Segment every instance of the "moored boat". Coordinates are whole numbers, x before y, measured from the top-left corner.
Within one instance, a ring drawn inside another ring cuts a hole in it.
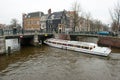
[[[86,42],[75,41],[65,40],[60,39],[50,38],[51,39],[47,39],[43,42],[46,44],[50,46],[59,48],[71,50],[76,51],[87,53],[99,55],[103,56],[107,56],[111,53],[111,49],[107,47],[100,47],[96,45],[98,44]]]

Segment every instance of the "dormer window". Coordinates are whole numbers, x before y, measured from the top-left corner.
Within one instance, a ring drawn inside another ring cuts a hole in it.
[[[55,15],[52,15],[51,18],[51,19],[55,19],[54,18]]]
[[[28,15],[28,18],[30,18],[30,15]]]

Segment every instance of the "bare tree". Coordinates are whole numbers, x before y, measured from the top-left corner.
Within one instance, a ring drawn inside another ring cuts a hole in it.
[[[94,25],[93,23],[95,31],[103,31],[103,25],[101,21],[99,20],[94,20]]]
[[[82,15],[82,11],[79,3],[77,1],[75,2],[74,3],[72,7],[72,11],[74,11],[73,14],[73,31],[75,31],[76,27],[79,27],[79,24],[82,17],[79,17],[79,15]]]
[[[114,8],[112,13],[110,10],[110,14],[112,19],[112,30],[117,32],[120,31],[120,5],[118,1]]]
[[[11,27],[13,28],[17,27],[18,21],[17,19],[12,19],[11,22]]]
[[[87,31],[90,31],[90,22],[91,14],[90,13],[86,13],[85,19],[86,17],[86,23]]]
[[[17,18],[16,20],[15,18],[11,20],[10,28],[11,26],[12,30],[14,28],[18,30],[19,30],[21,29],[21,25],[19,24]]]

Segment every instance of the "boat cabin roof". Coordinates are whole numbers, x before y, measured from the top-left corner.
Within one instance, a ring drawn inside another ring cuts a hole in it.
[[[50,41],[58,43],[69,44],[70,44],[78,46],[91,47],[93,47],[97,45],[94,43],[83,42],[77,41],[64,40],[51,38],[51,39],[48,40]]]

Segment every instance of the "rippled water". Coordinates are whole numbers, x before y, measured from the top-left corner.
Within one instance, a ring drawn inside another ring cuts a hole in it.
[[[23,47],[20,52],[17,52],[13,54],[6,56],[0,56],[0,80],[120,80],[120,75],[119,77],[120,71],[120,50],[118,49],[112,49],[112,55],[111,53],[109,57],[104,57],[93,55],[77,52],[59,49],[43,45],[41,48],[37,47]]]

